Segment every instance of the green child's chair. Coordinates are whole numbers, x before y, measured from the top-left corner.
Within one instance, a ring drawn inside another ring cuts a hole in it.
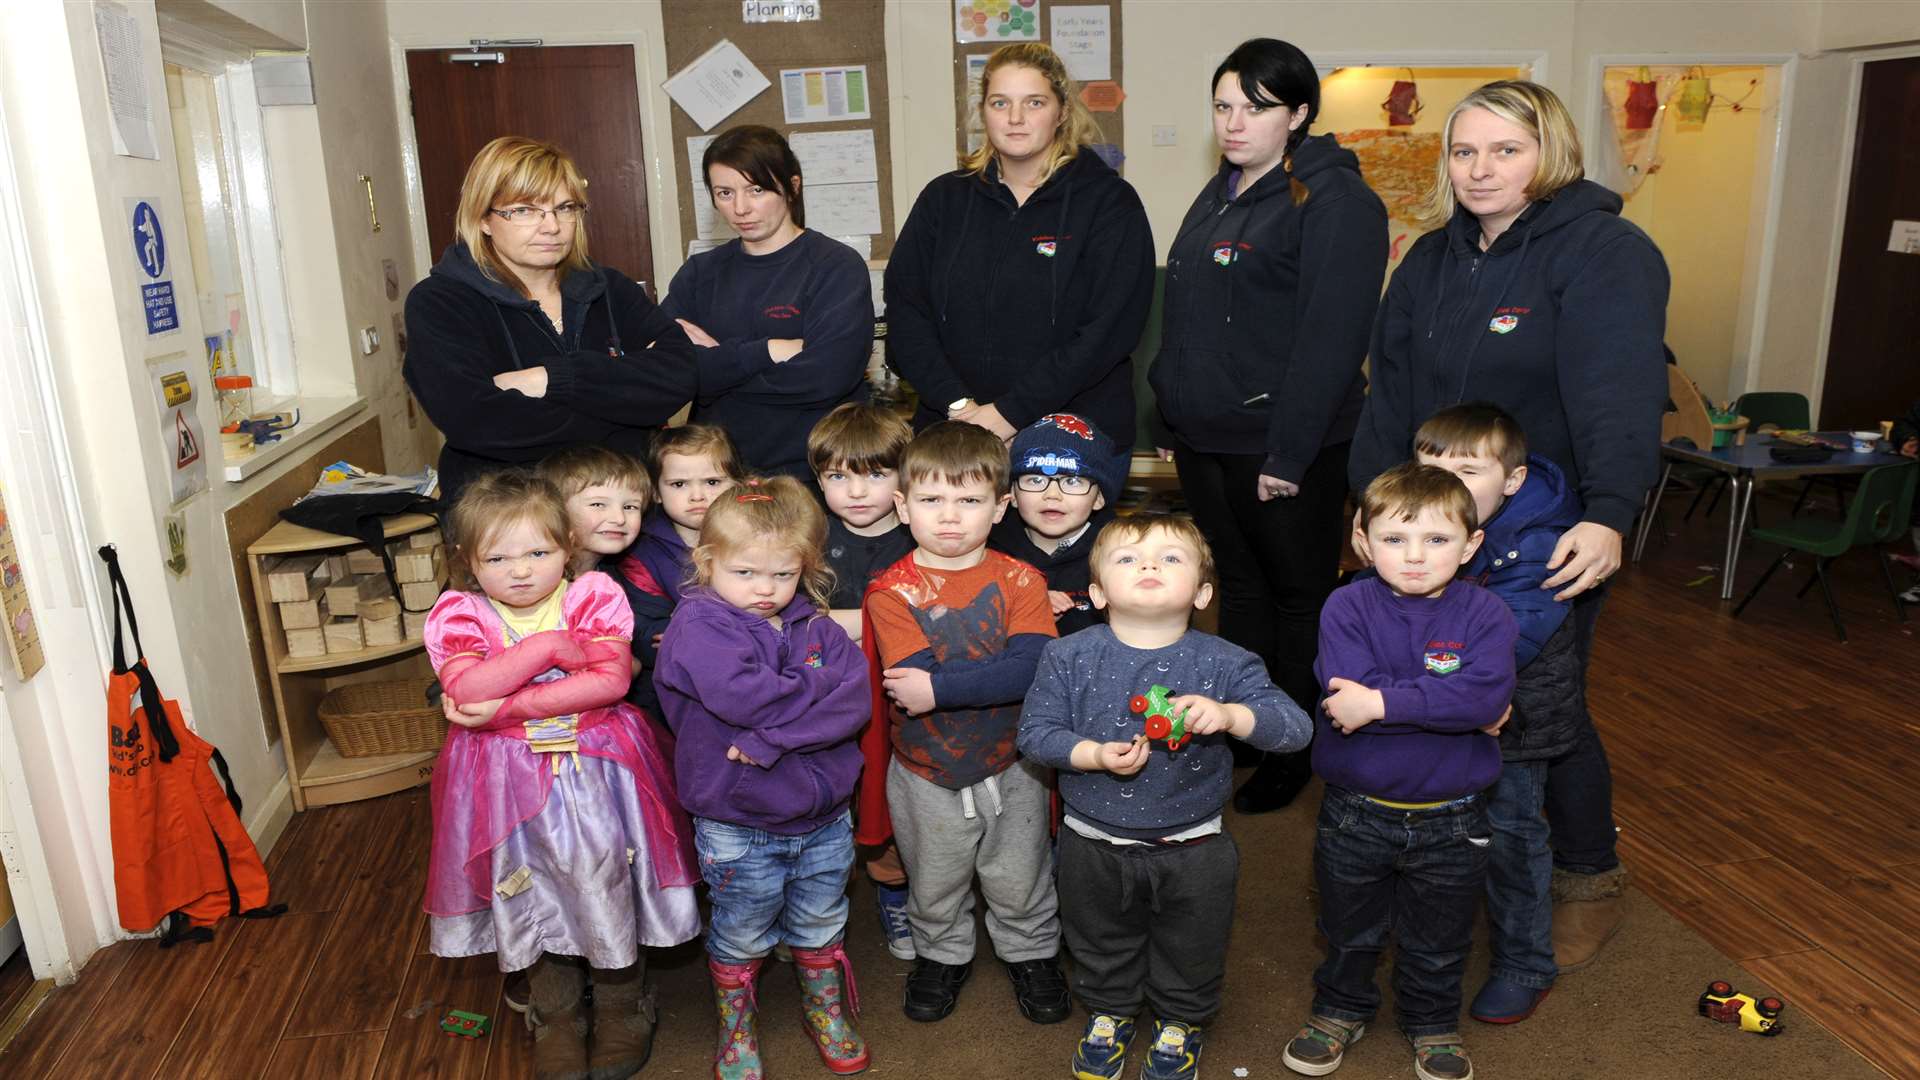
[[[1733,611],[1737,618],[1782,564],[1797,550],[1815,557],[1814,571],[1796,596],[1804,596],[1816,581],[1821,587],[1838,636],[1843,643],[1847,636],[1827,573],[1827,565],[1856,546],[1872,545],[1897,614],[1903,622],[1907,617],[1890,569],[1885,545],[1908,529],[1920,466],[1909,462],[1876,467],[1866,472],[1846,509],[1844,520],[1797,516],[1778,526],[1753,529],[1752,539],[1779,545],[1784,549]]]

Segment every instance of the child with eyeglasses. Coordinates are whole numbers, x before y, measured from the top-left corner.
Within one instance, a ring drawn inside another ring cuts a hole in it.
[[[1097,534],[1114,516],[1113,507],[1125,478],[1126,458],[1117,452],[1111,439],[1085,418],[1066,412],[1047,415],[1019,432],[1009,448],[1016,516],[1003,517],[990,535],[988,547],[1036,566],[1046,578],[1050,608],[1061,636],[1098,624],[1100,620],[1089,597],[1089,554]]]

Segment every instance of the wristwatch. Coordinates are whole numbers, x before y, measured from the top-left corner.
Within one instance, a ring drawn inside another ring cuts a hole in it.
[[[951,403],[947,407],[947,413],[949,417],[975,406],[974,400],[969,397],[963,397]]]

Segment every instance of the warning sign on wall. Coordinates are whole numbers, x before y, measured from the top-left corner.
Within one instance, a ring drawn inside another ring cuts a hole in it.
[[[127,200],[131,243],[139,270],[140,297],[147,333],[150,337],[171,333],[179,330],[179,317],[169,270],[166,235],[155,198],[131,198]]]
[[[172,502],[177,503],[206,487],[206,448],[194,405],[194,394],[189,372],[171,365],[182,360],[178,356],[151,370],[156,402],[160,410],[160,432],[163,454],[159,459],[167,472]]]

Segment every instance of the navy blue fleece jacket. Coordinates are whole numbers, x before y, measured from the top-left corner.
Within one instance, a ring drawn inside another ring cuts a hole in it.
[[[1462,207],[1447,226],[1420,237],[1393,276],[1375,323],[1370,358],[1371,389],[1351,450],[1348,482],[1358,492],[1379,473],[1410,458],[1415,429],[1441,407],[1481,399],[1500,405],[1520,423],[1531,450],[1554,461],[1583,502],[1585,519],[1627,532],[1657,471],[1660,420],[1667,396],[1663,338],[1670,281],[1664,258],[1644,232],[1620,217],[1621,197],[1591,181],[1581,180],[1532,205],[1483,253],[1478,220]]]
[[[920,193],[889,258],[885,279],[889,363],[920,395],[916,429],[944,418],[947,405],[963,397],[994,406],[1016,430],[1050,413],[1065,411],[1085,416],[1122,447],[1132,447],[1136,422],[1130,353],[1138,345],[1151,303],[1155,258],[1148,219],[1136,191],[1095,155],[1084,151],[1061,167],[1020,205],[991,166],[983,177],[957,171],[936,178]]]
[[[724,428],[750,469],[811,480],[804,447],[808,431],[834,406],[860,398],[873,336],[871,285],[865,261],[849,246],[815,231],[805,231],[781,249],[766,255],[748,254],[739,239],[690,258],[675,275],[662,308],[667,317],[688,319],[720,343],[699,353],[701,363],[715,363],[723,370],[753,366],[766,359],[769,339],[804,338],[805,348],[794,357],[720,393],[699,395],[691,419]]]
[[[1361,371],[1388,252],[1387,219],[1383,203],[1362,181],[1357,157],[1329,135],[1308,137],[1292,156],[1292,173],[1275,167],[1244,191],[1229,194],[1229,181],[1239,171],[1226,162],[1190,208],[1168,253],[1162,341],[1149,375],[1170,444],[1209,453],[1265,455],[1262,472],[1297,484],[1322,448],[1350,440],[1360,416],[1366,380]],[[1292,179],[1308,188],[1307,200],[1295,206],[1291,192]]]
[[[409,292],[404,311],[410,344],[402,368],[406,384],[447,441],[438,460],[443,501],[450,505],[470,478],[493,468],[536,464],[554,452],[577,445],[606,445],[644,460],[652,432],[697,396],[716,394],[772,366],[769,357],[741,357],[718,363],[701,361],[677,325],[657,309],[640,286],[617,271],[603,267],[571,273],[561,283],[564,331],[558,333],[537,303],[483,274],[464,244],[455,241],[429,275]],[[493,376],[538,365],[546,368],[549,385],[541,398],[495,387]]]

